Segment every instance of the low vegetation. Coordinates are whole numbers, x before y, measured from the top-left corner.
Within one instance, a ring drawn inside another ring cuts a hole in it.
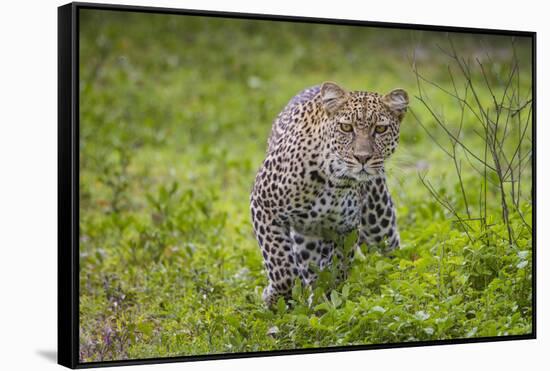
[[[520,38],[436,34],[427,32],[284,23],[263,23],[144,14],[107,13],[98,15],[86,10],[81,14],[80,241],[80,358],[82,362],[193,355],[530,334],[532,330],[532,251],[530,43]],[[288,307],[281,299],[272,311],[265,308],[260,294],[267,282],[259,249],[252,233],[248,201],[255,174],[263,158],[272,119],[297,91],[330,79],[350,89],[386,92],[398,86],[406,89],[411,97],[411,111],[402,124],[401,144],[388,166],[389,182],[397,209],[403,247],[391,258],[363,245],[346,282],[335,285],[331,271],[323,272],[315,290],[296,285]],[[449,39],[459,56],[453,60]],[[492,172],[500,158],[500,170]]]

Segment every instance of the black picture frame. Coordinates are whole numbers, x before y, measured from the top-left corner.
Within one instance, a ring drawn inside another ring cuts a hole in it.
[[[536,32],[475,28],[471,28],[395,23],[258,14],[120,5],[75,2],[58,7],[58,319],[58,363],[69,368],[81,368],[192,361],[331,352],[471,343],[536,339],[537,318],[536,303],[536,120]],[[343,25],[350,25],[460,33],[472,33],[529,37],[532,41],[532,64],[533,78],[532,85],[533,109],[532,122],[533,153],[532,162],[533,238],[532,255],[533,269],[532,282],[533,294],[532,301],[533,305],[532,334],[519,335],[395,343],[367,345],[339,346],[324,348],[302,349],[188,356],[176,357],[123,360],[83,363],[79,363],[79,186],[79,12],[83,9],[89,9],[162,14],[193,15],[214,17]]]

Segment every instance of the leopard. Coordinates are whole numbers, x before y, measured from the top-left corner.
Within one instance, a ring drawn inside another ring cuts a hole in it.
[[[263,289],[262,298],[268,307],[273,307],[281,297],[288,302],[297,279],[305,286],[314,286],[319,272],[332,266],[334,261],[344,262],[343,249],[339,248],[339,237],[356,231],[357,237],[356,247],[362,245],[379,247],[382,253],[389,254],[400,247],[396,209],[388,188],[384,163],[396,150],[399,140],[400,127],[409,105],[409,98],[405,89],[397,88],[386,94],[367,91],[349,91],[334,82],[328,81],[319,85],[304,89],[291,99],[273,121],[265,158],[256,175],[250,196],[250,208],[253,231],[261,251],[269,285]],[[341,264],[337,267],[340,279],[346,279],[349,267]],[[349,254],[353,258],[353,248]]]

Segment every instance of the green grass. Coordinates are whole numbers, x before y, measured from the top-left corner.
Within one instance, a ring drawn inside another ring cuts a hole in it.
[[[80,237],[80,357],[83,362],[94,361],[288,349],[525,334],[532,332],[532,293],[531,234],[524,224],[531,225],[530,172],[527,166],[521,205],[526,224],[513,212],[511,221],[517,238],[511,246],[501,237],[506,233],[500,214],[498,193],[489,186],[487,206],[491,230],[483,230],[472,221],[473,243],[421,184],[417,172],[425,172],[442,193],[460,205],[460,189],[452,164],[410,115],[403,121],[400,147],[388,166],[390,186],[397,208],[403,247],[393,259],[366,250],[354,262],[348,281],[329,290],[330,280],[320,283],[310,307],[307,302],[310,291],[296,286],[289,309],[282,302],[272,311],[265,309],[260,293],[267,282],[259,249],[252,233],[248,202],[255,174],[263,159],[271,122],[289,99],[302,89],[331,79],[350,89],[386,92],[399,86],[409,91],[413,111],[425,122],[434,137],[444,142],[446,138],[416,99],[416,81],[408,58],[413,47],[418,47],[417,64],[431,80],[449,88],[448,58],[436,47],[446,39],[434,33],[335,26],[206,19],[161,15],[83,11],[81,16]],[[460,51],[467,56],[479,55],[481,44],[494,55],[491,65],[495,72],[504,71],[511,52],[509,38],[453,36]],[[522,70],[521,88],[530,90],[529,45],[520,39],[517,44]],[[452,123],[460,116],[443,92],[430,89],[430,97]],[[475,148],[483,148],[474,119],[465,118],[463,140]],[[471,170],[463,174],[469,199],[479,198],[480,176]]]

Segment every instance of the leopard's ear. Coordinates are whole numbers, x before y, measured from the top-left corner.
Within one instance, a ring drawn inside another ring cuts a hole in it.
[[[387,108],[398,117],[399,120],[402,120],[407,110],[409,103],[409,99],[408,95],[406,91],[402,89],[395,89],[382,97],[382,101]]]
[[[321,87],[320,95],[323,106],[326,112],[330,115],[334,114],[347,100],[349,96],[347,92],[342,88],[335,83],[331,82],[324,82]]]

